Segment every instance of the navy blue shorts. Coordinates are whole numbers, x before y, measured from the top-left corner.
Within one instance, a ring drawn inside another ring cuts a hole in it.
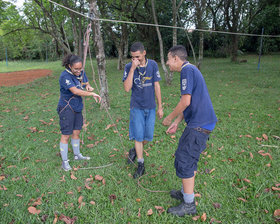
[[[186,127],[179,141],[179,144],[177,150],[175,154],[175,160],[174,164],[176,171],[176,175],[180,178],[190,178],[194,176],[194,171],[197,171],[197,163],[198,163],[201,152],[206,148],[206,143],[209,137],[209,135],[201,132],[199,132],[191,128]]]
[[[60,129],[62,134],[65,135],[72,135],[74,129],[75,130],[81,130],[83,125],[83,117],[82,112],[75,112],[69,107],[67,107],[61,112],[62,107],[61,109],[59,106],[57,110],[59,115],[60,121]]]

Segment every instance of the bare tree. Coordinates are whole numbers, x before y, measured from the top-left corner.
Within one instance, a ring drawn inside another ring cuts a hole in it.
[[[202,29],[204,28],[206,13],[206,0],[196,0],[198,1],[194,1],[195,9],[195,14],[196,26],[198,29]],[[197,67],[200,69],[201,67],[202,62],[203,58],[204,42],[204,34],[203,32],[199,32],[199,55]]]
[[[161,64],[164,71],[165,77],[165,78],[167,85],[170,85],[172,82],[172,78],[173,78],[168,71],[166,67],[164,58],[163,43],[160,31],[158,26],[156,26],[156,29],[159,42],[160,48],[160,52]],[[151,0],[152,6],[152,12],[155,24],[158,25],[157,16],[156,16],[154,0]]]
[[[177,6],[177,0],[173,0],[172,9],[172,17],[173,15],[172,21],[172,25],[175,27],[177,26],[178,11],[184,0],[180,0],[179,4]],[[173,29],[173,46],[177,45],[177,30],[178,29],[174,28]]]
[[[94,41],[98,71],[100,86],[100,95],[102,99],[101,104],[101,108],[109,108],[108,86],[107,82],[106,73],[106,62],[105,58],[104,45],[101,30],[100,21],[96,19],[100,19],[99,12],[97,6],[97,1],[95,0],[91,0],[90,3],[90,13],[93,13],[94,17],[92,22],[94,29]]]

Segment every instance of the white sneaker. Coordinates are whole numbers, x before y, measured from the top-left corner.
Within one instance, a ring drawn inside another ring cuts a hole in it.
[[[90,160],[90,157],[87,157],[83,156],[80,152],[80,154],[74,156],[74,160]]]
[[[60,167],[66,171],[68,171],[72,169],[70,165],[69,164],[69,160],[64,160],[66,161],[62,161],[62,166]]]

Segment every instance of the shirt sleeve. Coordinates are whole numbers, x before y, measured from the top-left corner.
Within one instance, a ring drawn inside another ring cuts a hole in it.
[[[123,75],[123,80],[122,78],[123,83],[127,78],[131,67],[131,63],[127,64],[126,63]]]
[[[182,68],[181,75],[181,95],[185,95],[188,94],[192,95],[193,89],[193,69],[189,68],[184,68],[183,70]]]
[[[71,76],[67,75],[62,75],[59,82],[60,82],[60,86],[64,89],[67,90],[72,87],[75,87],[75,84],[72,79]]]
[[[154,66],[154,82],[157,82],[161,80],[161,78],[157,63],[155,61]]]

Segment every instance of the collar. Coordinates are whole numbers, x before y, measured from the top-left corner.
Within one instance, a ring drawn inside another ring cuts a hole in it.
[[[81,74],[78,76],[74,75],[71,71],[72,70],[66,69],[65,69],[68,73],[74,76],[80,81],[82,81],[82,71]]]
[[[187,61],[183,63],[181,67],[181,70],[188,65],[192,64]]]

